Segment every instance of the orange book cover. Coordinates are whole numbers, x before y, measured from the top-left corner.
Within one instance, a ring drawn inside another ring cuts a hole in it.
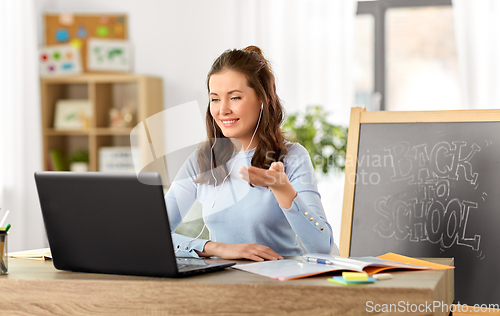
[[[389,253],[376,257],[381,259],[394,261],[406,264],[410,264],[431,267],[435,270],[454,269],[454,267],[430,262],[428,261],[423,260],[405,256],[393,253]]]

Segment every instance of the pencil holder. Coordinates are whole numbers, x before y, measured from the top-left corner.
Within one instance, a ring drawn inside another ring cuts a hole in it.
[[[3,275],[8,274],[8,261],[7,240],[8,234],[4,231],[0,231],[0,275]]]

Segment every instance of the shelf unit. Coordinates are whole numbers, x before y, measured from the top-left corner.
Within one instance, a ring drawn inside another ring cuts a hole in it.
[[[76,76],[62,77],[47,77],[41,79],[42,134],[43,140],[43,170],[50,170],[50,162],[49,153],[51,149],[58,149],[63,151],[68,158],[73,151],[86,148],[89,152],[89,171],[99,171],[99,148],[111,146],[130,146],[130,135],[134,127],[118,128],[109,127],[110,123],[109,113],[111,108],[119,108],[131,102],[135,105],[134,115],[135,121],[134,126],[142,122],[149,117],[163,110],[162,78],[144,75],[122,74],[85,74]],[[54,129],[54,123],[56,103],[61,99],[87,99],[91,102],[93,115],[90,120],[90,126],[82,130],[64,130]],[[141,152],[145,150],[151,151],[149,142],[148,144],[139,144]]]

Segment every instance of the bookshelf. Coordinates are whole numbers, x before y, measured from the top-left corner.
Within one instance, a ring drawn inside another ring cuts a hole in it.
[[[45,77],[41,79],[42,139],[43,137],[43,170],[54,170],[50,155],[51,151],[55,149],[63,153],[64,157],[70,157],[71,153],[81,149],[86,149],[89,153],[89,171],[99,171],[99,149],[103,147],[130,146],[130,135],[134,127],[149,117],[163,110],[163,102],[162,79],[157,77],[131,74],[83,74],[83,75],[60,77]],[[90,102],[92,110],[88,125],[76,130],[55,128],[56,105],[59,100],[67,100],[69,99],[84,99]],[[133,119],[127,127],[111,127],[110,110],[125,107],[130,108]],[[150,150],[150,143],[139,143],[139,151]]]

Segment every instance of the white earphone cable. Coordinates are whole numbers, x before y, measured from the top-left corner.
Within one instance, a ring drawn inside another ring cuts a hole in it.
[[[224,179],[219,190],[216,194],[216,196],[210,208],[206,219],[204,217],[204,224],[199,234],[195,238],[180,243],[177,247],[176,253],[181,249],[181,245],[188,242],[195,240],[199,238],[206,227],[208,228],[207,224],[206,224],[211,213],[211,209],[213,208],[226,180],[230,175],[237,160],[241,152],[239,152],[234,159],[233,163],[230,170]],[[215,140],[211,148],[210,157],[211,155],[211,165],[210,165],[212,177],[214,178],[215,182],[214,188],[218,187],[217,186],[217,180],[213,172],[213,156],[212,152],[215,145],[217,141],[217,138],[215,132],[215,124],[213,119],[214,138]],[[246,152],[252,143],[255,135],[260,123],[262,115],[263,109],[263,103],[261,109],[259,116],[258,122],[250,141],[245,151]]]

